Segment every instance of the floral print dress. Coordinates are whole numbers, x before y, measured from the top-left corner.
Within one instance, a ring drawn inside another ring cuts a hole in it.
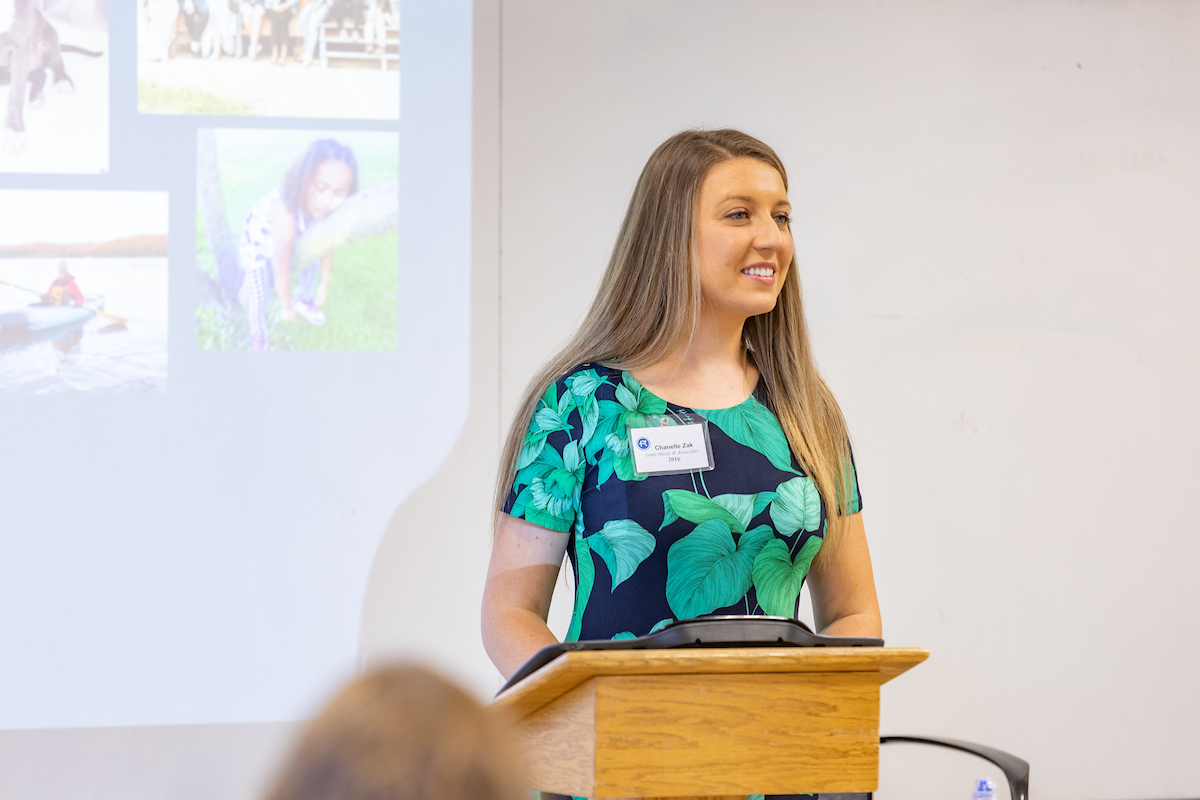
[[[538,525],[573,535],[567,547],[577,591],[567,641],[632,638],[658,630],[674,621],[711,613],[795,616],[801,588],[826,531],[826,510],[813,481],[798,467],[779,422],[758,393],[732,408],[703,410],[670,404],[641,386],[629,373],[590,363],[572,370],[546,389],[535,408],[518,461],[518,471],[503,511]],[[644,477],[635,473],[627,429],[665,416],[685,425],[707,419],[714,469]],[[862,510],[856,475],[850,475],[849,514]],[[766,800],[800,799],[811,795],[774,795]],[[563,796],[542,792],[541,800],[555,800]]]
[[[568,549],[577,591],[567,641],[634,637],[651,633],[675,621],[713,613],[795,616],[801,588],[824,537],[827,512],[813,481],[799,468],[775,415],[757,394],[729,409],[692,409],[668,403],[640,385],[628,372],[597,365],[582,365],[548,387],[537,404],[519,458],[514,484],[503,510],[542,527],[573,534]],[[644,426],[647,415],[666,416],[684,425],[707,419],[714,469],[650,476],[635,475],[627,428]],[[861,509],[856,477],[851,477],[850,513]]]

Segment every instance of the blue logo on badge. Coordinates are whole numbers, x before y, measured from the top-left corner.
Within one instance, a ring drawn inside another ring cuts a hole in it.
[[[649,440],[646,438],[639,438],[637,441],[637,448],[644,450],[649,448],[650,444]]]

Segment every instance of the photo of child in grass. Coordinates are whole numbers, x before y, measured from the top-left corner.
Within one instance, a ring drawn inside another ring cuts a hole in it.
[[[197,139],[198,191],[197,267],[198,275],[197,345],[204,350],[394,350],[397,343],[397,294],[398,134],[359,131],[330,133],[285,130],[199,130]]]

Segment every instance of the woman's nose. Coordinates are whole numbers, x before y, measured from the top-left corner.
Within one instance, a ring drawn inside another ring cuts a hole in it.
[[[760,250],[774,252],[783,248],[787,244],[788,232],[785,226],[781,226],[773,217],[768,215],[764,218],[760,218],[755,227],[755,247]]]

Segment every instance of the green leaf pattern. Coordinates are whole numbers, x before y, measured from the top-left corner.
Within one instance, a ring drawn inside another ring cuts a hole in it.
[[[766,614],[789,617],[794,616],[803,581],[807,575],[812,562],[822,543],[822,538],[813,536],[808,539],[794,560],[790,556],[786,543],[781,539],[773,539],[764,546],[755,559],[752,572],[752,579],[758,602]]]
[[[599,376],[595,370],[589,370],[569,376],[565,382],[580,414],[582,426],[580,440],[586,443],[592,439],[599,421],[599,404],[595,397],[595,393],[600,386],[607,384],[607,380]]]
[[[564,640],[568,642],[578,641],[582,624],[582,619],[594,585],[595,575],[595,567],[587,541],[582,535],[577,534],[575,538],[576,552],[577,576],[576,598],[568,631]]]
[[[629,638],[662,629],[675,622],[746,602],[746,610],[784,616],[793,616],[802,585],[823,540],[818,532],[824,517],[820,495],[813,481],[794,467],[790,448],[775,415],[754,397],[733,408],[693,411],[733,441],[760,453],[786,479],[767,492],[710,494],[701,473],[691,473],[691,489],[668,488],[661,492],[663,516],[655,534],[646,529],[654,520],[608,519],[598,531],[593,521],[587,534],[580,507],[586,473],[593,469],[588,491],[601,491],[614,477],[623,483],[646,480],[634,474],[626,427],[641,425],[645,416],[668,414],[667,403],[644,388],[629,373],[585,368],[548,387],[539,399],[519,456],[510,513],[547,528],[573,533],[576,586],[575,606],[566,640],[578,640],[589,599],[596,588],[596,556],[607,566],[613,595],[654,554],[660,539],[665,537],[665,599],[671,615],[647,630],[624,630],[611,638]],[[851,474],[851,509],[858,511],[857,483]]]
[[[591,549],[603,559],[612,577],[612,590],[630,577],[641,563],[651,554],[655,546],[655,537],[631,519],[607,521],[600,532],[587,537]]]
[[[725,434],[738,443],[762,453],[780,471],[799,473],[791,466],[792,456],[786,437],[775,415],[755,398],[751,397],[743,403],[728,409],[707,410],[695,409],[696,413],[721,429]]]
[[[821,523],[821,499],[814,482],[809,477],[798,477],[782,483],[777,489],[778,496],[770,506],[770,516],[778,533],[787,537],[799,530],[815,531]]]
[[[724,505],[712,499],[703,496],[695,492],[674,489],[663,492],[664,508],[664,520],[659,530],[681,518],[694,523],[702,523],[716,519],[722,519],[732,531],[743,533],[747,525],[742,521]]]
[[[735,542],[729,525],[723,519],[711,519],[698,525],[692,532],[672,545],[668,552],[667,563],[666,597],[672,612],[680,619],[692,618],[730,605],[742,598],[751,587],[753,559],[773,535],[770,526],[762,525],[744,534]]]

